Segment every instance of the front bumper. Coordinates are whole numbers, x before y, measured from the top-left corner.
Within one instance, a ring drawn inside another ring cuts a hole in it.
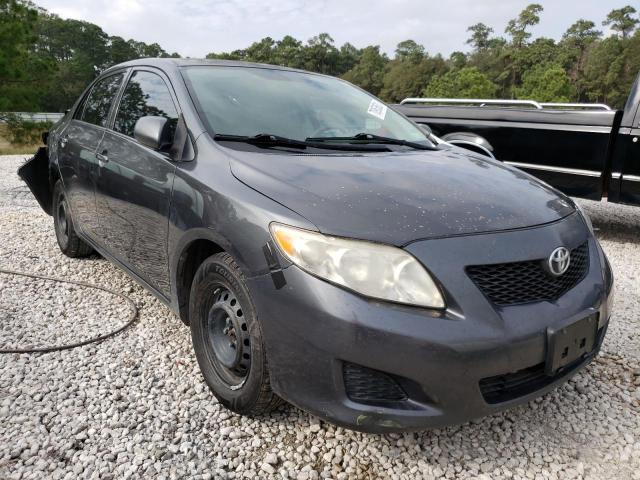
[[[286,284],[278,289],[269,275],[248,280],[263,328],[273,389],[287,401],[336,424],[367,432],[401,431],[454,424],[495,412],[538,396],[561,383],[589,362],[596,354],[603,340],[609,318],[613,279],[603,271],[609,266],[595,238],[589,238],[590,268],[586,276],[571,290],[554,302],[540,302],[517,306],[497,308],[488,301],[464,273],[464,266],[482,261],[509,261],[513,259],[541,258],[559,244],[575,244],[588,236],[583,225],[570,218],[553,225],[530,230],[478,236],[424,241],[410,245],[406,248],[427,265],[441,283],[447,299],[448,310],[440,312],[368,300],[318,279],[292,265],[284,270]],[[564,371],[537,384],[534,390],[504,401],[487,401],[481,389],[481,381],[545,365],[547,328],[559,329],[589,315],[597,315],[599,327],[596,345],[592,353]],[[345,385],[345,365],[354,365],[384,373],[398,382],[409,397],[405,400],[381,404],[362,403],[349,398]]]

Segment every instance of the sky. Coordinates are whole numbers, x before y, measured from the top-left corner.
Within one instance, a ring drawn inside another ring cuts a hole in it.
[[[412,39],[424,45],[430,54],[441,53],[447,56],[455,50],[466,51],[467,27],[481,21],[493,28],[496,34],[503,34],[507,22],[533,0],[298,0],[271,0],[267,2],[250,0],[34,0],[38,5],[64,18],[82,19],[97,24],[108,34],[161,45],[166,51],[197,58],[212,52],[229,51],[246,47],[267,35],[277,40],[288,34],[305,41],[318,33],[328,32],[338,47],[347,41],[359,48],[369,45],[378,45],[391,56],[400,40]],[[578,18],[592,20],[607,34],[607,28],[600,26],[609,11],[629,4],[640,10],[640,0],[537,0],[544,8],[540,24],[533,31],[534,35],[559,39],[564,31]]]

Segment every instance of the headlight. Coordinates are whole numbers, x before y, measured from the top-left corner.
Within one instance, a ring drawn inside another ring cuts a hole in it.
[[[270,227],[273,238],[284,255],[295,264],[310,273],[369,297],[400,303],[440,309],[446,307],[443,298],[431,276],[415,258],[403,250],[395,247],[363,241],[344,239],[274,223]]]
[[[585,211],[581,205],[580,205],[576,202],[574,202],[574,204],[579,213],[583,219],[586,225],[591,233],[594,234],[594,230],[593,225],[589,216]]]

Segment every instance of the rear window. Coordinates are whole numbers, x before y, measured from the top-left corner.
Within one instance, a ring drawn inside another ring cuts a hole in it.
[[[100,126],[106,126],[110,109],[124,76],[122,72],[105,78],[96,83],[87,97],[82,112],[80,119],[88,123]]]

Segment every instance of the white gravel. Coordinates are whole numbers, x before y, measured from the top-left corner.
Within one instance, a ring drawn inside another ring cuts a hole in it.
[[[141,310],[139,323],[112,339],[69,351],[44,354],[0,355],[0,478],[242,478],[346,479],[365,478],[531,478],[640,479],[640,345],[639,334],[640,208],[584,202],[613,265],[617,283],[616,309],[601,356],[568,384],[525,406],[459,426],[410,434],[378,435],[359,434],[326,424],[291,406],[258,420],[237,416],[220,407],[201,379],[191,347],[188,329],[162,304],[102,258],[71,260],[61,255],[56,244],[51,219],[39,210],[14,173],[24,157],[0,157],[0,267],[102,284],[129,295]],[[0,345],[19,342],[18,326],[25,327],[23,342],[47,342],[87,336],[115,321],[124,307],[104,294],[63,287],[60,301],[55,296],[56,286],[33,280],[0,276]]]

